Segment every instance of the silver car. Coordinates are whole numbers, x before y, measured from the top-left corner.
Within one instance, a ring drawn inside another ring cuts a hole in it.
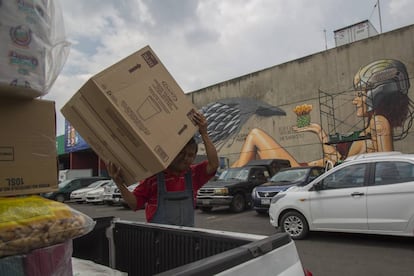
[[[285,191],[279,193],[272,198],[269,211],[270,223],[274,226],[290,234],[293,239],[304,239],[310,231],[327,231],[404,236],[414,236],[414,154],[404,154],[396,152],[384,152],[354,156],[343,163],[323,174],[304,187],[292,187]]]
[[[86,193],[85,198],[87,203],[93,203],[95,204],[104,203],[105,190],[107,187],[115,185],[115,184],[112,180],[107,184],[105,185],[94,189]]]
[[[112,183],[104,187],[103,196],[103,203],[109,205],[120,204],[121,194],[120,196],[119,190],[114,182],[112,182]]]
[[[87,187],[78,189],[75,190],[70,193],[70,200],[75,202],[82,203],[86,201],[86,193],[93,190],[104,186],[111,182],[111,180],[98,180],[100,181],[96,181],[88,185]]]

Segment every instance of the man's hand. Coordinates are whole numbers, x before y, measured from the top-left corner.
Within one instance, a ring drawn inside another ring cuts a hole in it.
[[[120,167],[118,167],[110,161],[106,163],[106,164],[108,171],[109,176],[112,178],[117,185],[117,186],[121,185],[125,184],[124,183],[121,170]]]
[[[212,174],[216,172],[218,167],[219,167],[219,161],[217,151],[208,134],[208,125],[207,120],[204,115],[199,112],[195,111],[192,115],[192,119],[196,124],[199,128],[199,132],[203,141],[208,161],[207,170],[207,174]]]
[[[199,131],[201,135],[203,135],[207,134],[207,129],[208,123],[207,125],[207,120],[204,115],[196,111],[192,114],[192,118],[193,120],[199,128]]]
[[[108,171],[109,176],[112,178],[119,189],[122,196],[126,202],[132,210],[136,210],[137,208],[137,202],[133,192],[129,191],[127,187],[124,183],[125,183],[122,176],[122,172],[121,168],[116,166],[116,165],[111,162],[107,162],[106,164]]]

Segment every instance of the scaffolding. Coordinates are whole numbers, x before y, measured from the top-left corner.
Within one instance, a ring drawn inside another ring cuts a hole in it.
[[[348,127],[350,132],[345,133],[340,133],[339,128],[344,125],[346,125],[345,121],[336,117],[335,112],[337,107],[335,104],[335,98],[350,92],[348,91],[336,94],[332,94],[319,90],[319,99],[320,121],[322,129],[325,131],[329,141],[321,141],[321,144],[324,155],[324,163],[328,162],[328,160],[338,160],[346,158],[348,156],[339,156],[338,150],[330,153],[324,151],[324,145],[333,145],[336,149],[339,144],[350,143],[361,140],[365,141],[365,147],[367,152],[375,151],[376,146],[371,138],[371,133],[366,133],[364,129],[357,129],[356,126],[362,122],[365,128],[367,124],[367,117],[362,116],[360,121],[355,124]]]

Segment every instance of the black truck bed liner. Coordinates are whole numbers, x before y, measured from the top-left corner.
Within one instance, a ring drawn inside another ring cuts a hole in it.
[[[108,218],[98,218],[95,228],[92,232],[73,241],[73,256],[79,258],[90,260],[128,273],[128,275],[211,275],[225,270],[247,261],[258,257],[292,241],[286,233],[280,233],[261,239],[253,240],[247,233],[245,237],[224,235],[217,231],[202,231],[197,228],[175,227],[137,222],[124,221]]]

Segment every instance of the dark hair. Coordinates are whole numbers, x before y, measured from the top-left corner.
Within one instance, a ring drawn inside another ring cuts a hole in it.
[[[376,115],[382,115],[387,118],[393,128],[402,126],[407,118],[409,111],[409,99],[407,94],[400,94],[396,95],[390,95],[383,98],[383,101],[379,102],[377,105],[375,112]]]
[[[373,62],[361,68],[354,78],[354,88],[357,90],[365,90],[367,97],[366,101],[367,109],[371,114],[370,116],[377,115],[382,115],[388,120],[393,130],[393,140],[401,140],[406,137],[413,123],[414,117],[414,104],[408,96],[408,91],[410,87],[410,82],[407,70],[405,64],[398,60],[386,59],[381,59]]]

